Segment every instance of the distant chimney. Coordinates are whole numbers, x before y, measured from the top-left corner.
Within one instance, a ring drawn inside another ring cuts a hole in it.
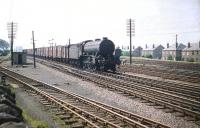
[[[176,43],[176,49],[178,47],[178,43]]]
[[[199,49],[200,47],[200,40],[199,42]]]
[[[190,42],[188,42],[188,48],[192,47],[190,46]]]
[[[147,48],[147,43],[145,46],[146,50]]]
[[[133,49],[135,49],[135,46],[133,46]]]
[[[167,43],[167,48],[169,48],[169,43]]]
[[[155,48],[155,45],[153,43],[153,48]]]

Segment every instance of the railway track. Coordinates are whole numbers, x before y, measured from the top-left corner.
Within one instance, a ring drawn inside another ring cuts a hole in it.
[[[166,112],[174,112],[178,113],[178,116],[189,117],[187,120],[198,121],[200,120],[200,102],[195,100],[190,99],[180,96],[172,94],[158,90],[158,89],[141,86],[141,84],[135,83],[126,82],[123,80],[116,79],[95,73],[84,71],[69,67],[65,66],[64,65],[52,62],[48,62],[42,61],[42,63],[58,70],[83,79],[94,82],[95,83],[99,86],[103,87],[121,94],[131,98],[140,98],[142,101],[154,106],[159,106],[159,108],[163,108],[164,109],[168,111]]]
[[[186,62],[170,61],[155,60],[147,59],[149,60],[143,59],[141,59],[133,58],[133,63],[138,64],[146,65],[146,64],[150,65],[154,65],[158,66],[167,67],[170,69],[181,69],[195,71],[200,71],[200,64],[198,63],[190,63]]]
[[[159,123],[142,117],[138,115],[121,110],[117,108],[93,101],[91,99],[87,99],[78,95],[68,92],[51,85],[49,85],[40,81],[35,80],[22,75],[18,74],[3,67],[0,67],[0,70],[1,74],[6,75],[9,80],[13,80],[23,85],[24,89],[29,91],[36,95],[40,95],[41,97],[41,101],[44,105],[49,106],[50,109],[53,109],[60,118],[65,121],[65,124],[71,127],[107,127],[113,127],[117,128],[121,127],[125,127],[130,128],[128,127],[141,128],[170,128],[167,126]]]
[[[200,101],[200,85],[185,83],[181,82],[177,82],[160,79],[156,79],[144,77],[139,76],[135,75],[132,75],[124,73],[115,74],[111,73],[98,72],[98,73],[106,76],[110,76],[114,78],[123,80],[127,82],[128,81],[133,84],[136,83],[140,85],[141,86],[150,88],[176,95],[185,97],[186,98],[190,98],[191,100],[195,100]]]
[[[151,88],[156,90],[166,92],[172,94],[179,95],[177,96],[182,96],[186,98],[190,98],[191,100],[195,100],[200,101],[200,85],[195,84],[191,84],[182,82],[177,82],[166,80],[160,79],[156,79],[141,77],[136,75],[132,75],[124,73],[115,74],[111,73],[99,72],[95,72],[97,73],[104,76],[110,76],[115,78],[118,80],[120,79],[125,81],[127,82],[125,83],[131,84],[135,85],[136,82],[139,86]],[[52,63],[49,65],[53,65],[56,63]],[[129,83],[127,81],[131,82]]]
[[[200,72],[198,71],[192,71],[176,69],[165,68],[157,66],[152,66],[148,65],[142,66],[144,65],[138,65],[134,64],[132,65],[125,65],[121,66],[121,67],[120,71],[125,72],[131,72],[135,73],[148,75],[152,76],[161,77],[167,79],[183,81],[188,82],[200,84],[200,78],[199,80],[200,74]]]

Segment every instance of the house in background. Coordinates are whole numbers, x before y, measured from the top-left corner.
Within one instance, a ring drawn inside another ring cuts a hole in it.
[[[189,41],[187,47],[182,50],[182,60],[187,61],[194,62],[192,61],[199,62],[200,62],[200,41],[197,43],[190,43]]]
[[[156,59],[161,59],[162,57],[162,50],[165,48],[161,45],[155,46],[153,43],[152,47],[148,47],[146,43],[146,47],[142,50],[142,56],[144,57]]]
[[[169,47],[169,43],[167,43],[167,48],[163,49],[162,55],[162,59],[165,60],[173,60],[180,61],[182,58],[182,51],[186,46],[184,44],[180,43],[181,44],[176,43],[170,46]]]
[[[137,48],[133,49],[132,56],[135,57],[141,57],[142,55],[142,47],[138,46]]]

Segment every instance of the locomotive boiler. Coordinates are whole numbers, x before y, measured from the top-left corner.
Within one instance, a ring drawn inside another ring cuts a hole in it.
[[[81,66],[84,68],[95,68],[97,70],[105,71],[109,70],[116,71],[115,64],[113,53],[115,49],[115,47],[114,43],[110,40],[106,38],[101,39],[97,39],[93,41],[91,40],[87,41],[82,43],[82,55],[80,61],[81,59]]]

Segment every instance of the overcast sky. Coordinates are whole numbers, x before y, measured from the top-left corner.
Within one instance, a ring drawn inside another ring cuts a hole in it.
[[[115,46],[129,45],[129,38],[126,33],[126,25],[129,18],[135,19],[136,32],[133,38],[133,45],[137,46],[139,45],[144,47],[145,44],[152,45],[153,43],[166,45],[167,41],[171,44],[175,42],[175,35],[178,34],[178,41],[183,43],[192,42],[196,42],[200,40],[200,0],[0,0],[0,17],[1,15],[0,24],[0,38],[8,41],[7,34],[7,22],[12,21],[18,23],[17,36],[16,34],[15,45],[22,46],[25,48],[32,47],[31,42],[31,30],[35,31],[36,47],[49,46],[48,41],[53,38],[55,43],[63,45],[67,44],[69,37],[72,43],[77,43],[85,40],[106,37],[112,40],[117,45]]]

